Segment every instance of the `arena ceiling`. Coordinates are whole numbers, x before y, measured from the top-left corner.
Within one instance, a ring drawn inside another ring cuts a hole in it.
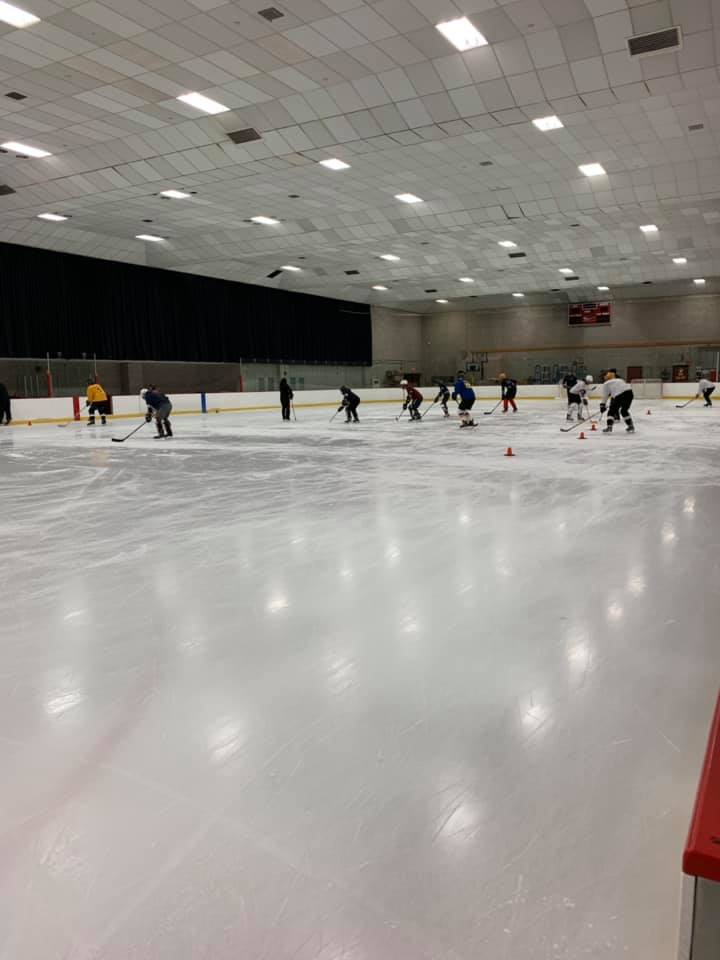
[[[0,240],[235,280],[413,309],[446,310],[437,300],[469,305],[612,297],[615,292],[710,292],[720,271],[720,76],[720,0],[299,0],[112,0],[19,0],[17,6],[37,19],[23,27],[0,23],[0,142],[14,144],[0,158]],[[487,43],[460,53],[436,26],[465,16]],[[649,55],[630,56],[628,38],[675,28],[681,45]],[[197,92],[228,109],[213,115],[176,98]],[[531,121],[556,116],[562,126],[542,132]],[[322,160],[342,160],[346,169],[327,169]],[[586,164],[600,164],[593,177],[579,171]],[[25,146],[51,154],[28,158]],[[186,193],[186,197],[162,197],[166,189]]]

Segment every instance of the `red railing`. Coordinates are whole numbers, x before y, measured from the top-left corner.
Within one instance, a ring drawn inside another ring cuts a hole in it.
[[[685,874],[713,881],[720,882],[720,698],[719,696],[714,716],[697,794],[695,806],[683,858],[683,870]]]

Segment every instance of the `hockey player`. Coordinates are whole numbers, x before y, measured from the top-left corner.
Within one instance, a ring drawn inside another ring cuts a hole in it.
[[[147,406],[146,421],[150,422],[154,417],[156,424],[157,433],[155,439],[158,439],[166,437],[171,438],[173,434],[169,418],[172,408],[172,404],[168,397],[157,391],[154,387],[150,389],[142,389],[140,395]]]
[[[704,378],[699,380],[698,385],[698,391],[696,397],[697,399],[702,395],[705,401],[704,406],[707,407],[712,407],[712,402],[711,397],[716,385],[707,379]]]
[[[357,408],[360,402],[359,396],[346,386],[342,385],[340,389],[343,399],[341,405],[338,409],[338,413],[345,409],[346,413],[346,423],[354,422],[358,424],[359,420],[357,413]]]
[[[507,377],[506,373],[501,373],[499,379],[501,386],[501,396],[503,403],[503,412],[507,412],[509,405],[512,406],[513,412],[517,412],[517,406],[515,402],[515,397],[517,393],[517,382],[512,379]]]
[[[635,433],[635,428],[629,411],[635,395],[624,379],[618,377],[614,371],[610,370],[605,375],[605,380],[602,390],[602,401],[599,406],[601,414],[606,411],[608,398],[610,401],[607,420],[607,425],[603,432],[612,433],[614,421],[620,416],[625,420],[627,433]]]
[[[445,419],[450,416],[448,409],[448,401],[450,397],[450,391],[444,382],[438,383],[439,391],[433,402],[434,403],[440,402]]]
[[[460,427],[472,427],[476,425],[474,420],[470,412],[475,402],[476,396],[472,387],[465,381],[463,371],[458,372],[452,396],[457,402],[461,422]]]
[[[279,387],[282,416],[283,421],[290,421],[291,404],[294,394],[285,376],[280,380]]]
[[[578,379],[574,373],[568,372],[563,379],[561,384],[567,395],[568,413],[567,419],[572,421],[572,405],[578,402],[571,397],[571,389],[578,381]]]
[[[100,414],[102,425],[106,425],[106,415],[108,412],[108,397],[102,386],[98,382],[97,377],[90,377],[88,380],[86,405],[88,409],[88,418],[87,425],[95,425],[95,416],[96,412]]]
[[[401,385],[406,394],[406,398],[403,404],[403,411],[408,408],[411,421],[418,421],[422,419],[419,408],[423,401],[423,395],[413,386],[409,384],[407,380],[402,380]]]
[[[577,379],[575,384],[568,388],[568,410],[566,419],[571,422],[576,411],[579,422],[587,419],[588,407],[589,407],[588,394],[595,386],[591,375],[587,375],[585,378]]]
[[[0,383],[0,425],[4,421],[6,425],[10,425],[12,417],[11,410],[11,401],[9,392],[4,383]]]

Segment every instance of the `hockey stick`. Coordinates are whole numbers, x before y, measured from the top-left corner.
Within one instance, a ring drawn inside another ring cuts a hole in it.
[[[140,430],[144,425],[150,421],[143,420],[141,424],[124,437],[120,438],[113,437],[111,438],[112,442],[116,442],[120,443],[124,442]]]
[[[484,415],[492,415],[495,411],[502,403],[503,402],[502,397],[495,406],[489,411],[483,411]]]
[[[329,422],[332,423],[337,416],[341,411],[344,408],[339,408],[332,417],[331,417]]]
[[[588,417],[586,419],[578,421],[571,426],[566,428],[560,428],[561,432],[565,433],[570,432],[576,429],[583,424],[590,423],[600,414],[600,423],[602,420],[602,416],[605,414],[598,412],[592,414],[588,414]]]
[[[407,408],[403,406],[403,409],[399,415],[394,418],[396,422],[400,420],[404,414]]]
[[[677,409],[681,409],[687,406],[695,400],[700,398],[696,397],[691,398],[690,400],[683,404],[677,405],[678,404],[675,405]]]
[[[297,421],[297,419],[295,411],[294,403],[291,403],[291,407],[293,415],[293,419],[296,423]]]
[[[437,401],[433,401],[430,405],[421,415],[420,419],[424,418],[425,415],[432,410],[433,406],[435,405]]]

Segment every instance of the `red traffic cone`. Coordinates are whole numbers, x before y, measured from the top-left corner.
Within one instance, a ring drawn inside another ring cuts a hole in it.
[[[32,426],[32,421],[28,421],[28,426]]]
[[[514,451],[513,453],[512,447],[508,447],[505,454],[506,457],[511,457],[515,456]]]
[[[647,415],[651,415],[651,410],[649,409],[648,408],[646,416]]]
[[[583,440],[587,439],[584,432],[582,430],[579,435],[578,439]]]
[[[593,421],[591,427],[591,431],[597,431],[597,426],[596,422]]]

